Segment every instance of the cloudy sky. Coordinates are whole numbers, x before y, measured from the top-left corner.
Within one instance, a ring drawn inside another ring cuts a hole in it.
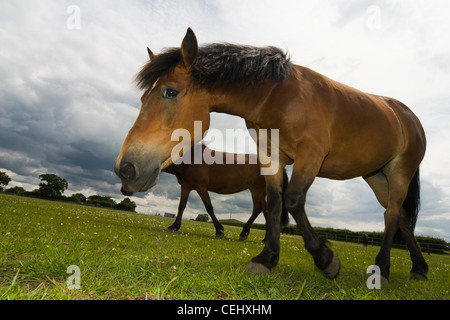
[[[188,26],[194,30],[200,43],[227,42],[256,45],[275,45],[289,52],[294,62],[313,69],[334,79],[367,92],[395,97],[408,105],[420,118],[427,134],[428,150],[421,167],[422,181],[422,208],[416,228],[416,234],[436,236],[450,240],[450,153],[449,149],[450,127],[450,21],[447,16],[450,9],[449,1],[381,1],[371,0],[297,1],[227,0],[222,1],[190,0],[171,1],[55,0],[1,0],[0,9],[0,170],[8,173],[13,180],[9,186],[22,186],[28,190],[37,189],[39,173],[56,173],[70,182],[66,195],[78,192],[88,195],[101,194],[121,201],[120,182],[111,169],[126,135],[138,115],[141,95],[133,83],[134,76],[147,59],[146,45],[156,53],[166,46],[179,46]],[[318,178],[308,194],[307,211],[312,225],[362,230],[384,230],[383,211],[363,179],[337,182]],[[158,185],[149,192],[131,198],[138,204],[137,211],[145,213],[176,212],[179,196],[179,187],[174,176],[163,174]],[[213,196],[213,205],[219,218],[247,219],[252,207],[249,191],[231,196]],[[212,113],[212,127],[222,129],[244,127],[243,119]],[[184,217],[191,218],[204,211],[200,198],[192,193]],[[230,150],[230,146],[213,146],[219,149]]]

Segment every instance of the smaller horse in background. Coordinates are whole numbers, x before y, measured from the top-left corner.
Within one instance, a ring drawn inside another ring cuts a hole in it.
[[[362,234],[361,237],[362,239],[362,243],[364,247],[367,247],[368,243],[368,241],[369,239],[367,234]]]
[[[243,227],[239,240],[242,241],[247,240],[252,224],[262,211],[266,218],[267,211],[266,196],[266,185],[264,176],[260,174],[260,165],[258,161],[252,162],[249,154],[233,154],[211,150],[204,145],[196,145],[191,148],[189,163],[172,164],[162,171],[175,175],[181,187],[181,195],[177,215],[174,223],[167,229],[171,231],[178,231],[181,227],[182,216],[186,206],[189,195],[192,190],[196,191],[202,200],[207,212],[210,216],[214,224],[216,231],[216,238],[224,238],[224,229],[215,215],[208,192],[209,191],[220,194],[234,194],[249,189],[252,197],[253,205],[252,215]],[[205,150],[216,159],[223,159],[222,163],[215,163],[209,164],[205,163],[202,156],[201,163],[196,163],[194,155],[196,154],[194,148],[201,148],[202,155],[205,154]],[[287,225],[289,221],[287,210],[284,207],[281,221],[282,225]],[[288,183],[288,177],[284,170],[284,190]]]

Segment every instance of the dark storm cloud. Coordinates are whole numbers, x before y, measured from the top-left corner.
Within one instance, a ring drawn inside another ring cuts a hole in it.
[[[101,133],[91,129],[105,127],[101,122],[102,117],[97,115],[96,106],[85,105],[86,110],[79,112],[72,100],[76,99],[67,92],[63,94],[58,90],[51,90],[47,87],[52,87],[53,81],[48,80],[39,85],[29,89],[30,95],[28,100],[22,96],[22,101],[16,98],[22,95],[21,88],[0,88],[0,94],[8,103],[2,107],[2,125],[0,129],[1,141],[0,147],[7,152],[20,151],[25,159],[37,159],[38,166],[57,173],[70,180],[72,188],[78,186],[85,177],[107,179],[101,172],[112,170],[115,158],[118,152],[118,143],[101,136]],[[20,174],[25,174],[22,161],[10,161],[4,156],[0,160],[0,167],[4,167]],[[82,174],[72,174],[66,169],[72,167],[84,168]],[[13,73],[4,73],[4,80],[13,77]],[[92,136],[87,135],[89,131],[93,132]],[[70,83],[64,85],[69,87]],[[89,97],[85,100],[90,101]]]
[[[101,185],[103,192],[109,191],[121,196],[116,185],[119,181],[112,173],[113,166],[123,141],[138,113],[140,94],[133,84],[134,75],[147,58],[146,48],[149,37],[156,51],[162,35],[159,31],[150,37],[146,30],[154,30],[165,18],[163,13],[171,10],[174,19],[190,12],[192,17],[195,10],[210,10],[214,7],[206,4],[194,5],[185,8],[174,3],[136,3],[132,5],[121,3],[80,1],[76,4],[78,8],[80,25],[74,29],[67,26],[71,14],[66,11],[72,3],[49,1],[34,3],[20,1],[4,1],[0,3],[0,16],[2,49],[0,53],[0,153],[0,166],[22,175],[46,171],[58,174],[70,181],[69,191]],[[149,18],[145,12],[158,13],[159,18]],[[172,187],[167,194],[173,198],[178,192]],[[168,31],[166,27],[163,38],[168,38]]]
[[[53,29],[41,21],[40,29],[43,34],[48,33],[48,38],[35,39],[26,34],[27,30],[35,28],[32,19],[17,27],[18,33],[23,35],[22,41],[28,45],[27,51],[23,51],[16,57],[0,54],[1,61],[0,68],[2,76],[0,90],[1,111],[0,130],[0,166],[24,176],[31,172],[35,175],[49,172],[58,174],[69,181],[69,190],[73,191],[88,188],[101,187],[100,192],[118,193],[120,188],[113,185],[118,182],[111,173],[122,140],[136,115],[139,98],[133,91],[131,80],[135,69],[126,66],[128,79],[119,88],[117,82],[111,84],[111,79],[118,77],[113,67],[98,69],[107,64],[97,61],[97,65],[91,65],[92,61],[90,55],[97,53],[101,47],[95,46],[90,37],[96,34],[84,34],[85,45],[91,44],[87,55],[82,52],[77,41],[70,41],[63,24],[58,28]],[[9,53],[13,51],[16,43],[4,43]],[[114,53],[110,51],[103,59],[107,62]],[[42,47],[50,46],[54,49],[42,52]],[[21,155],[16,159],[11,159],[10,154]],[[111,187],[97,181],[106,181]],[[75,38],[84,36],[72,34]],[[15,24],[12,17],[9,22]]]

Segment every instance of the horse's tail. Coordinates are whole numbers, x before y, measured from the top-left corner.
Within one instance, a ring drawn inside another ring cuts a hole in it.
[[[405,210],[407,216],[410,222],[410,226],[413,233],[414,231],[418,215],[420,208],[420,177],[419,168],[418,168],[411,181],[409,185],[408,192],[406,197],[402,206]],[[400,240],[402,234],[399,228],[395,236],[395,240]]]
[[[420,208],[420,178],[419,167],[410,183],[407,196],[402,206],[405,210],[407,215],[410,220],[410,226],[413,233],[416,224],[417,218]]]
[[[283,177],[282,196],[282,202],[281,221],[281,225],[284,226],[288,225],[289,223],[289,216],[288,211],[285,206],[284,201],[284,195],[289,182],[288,176],[285,168],[283,171]]]

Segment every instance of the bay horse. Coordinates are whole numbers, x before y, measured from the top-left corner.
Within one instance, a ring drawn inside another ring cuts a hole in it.
[[[115,164],[115,172],[121,178],[122,192],[126,195],[146,191],[157,183],[159,174],[172,163],[171,150],[180,143],[171,139],[174,128],[182,128],[191,133],[191,139],[182,142],[190,147],[202,139],[194,134],[195,121],[201,121],[203,133],[209,128],[210,112],[222,112],[245,118],[248,129],[278,129],[279,137],[277,167],[281,169],[293,162],[293,172],[284,197],[286,207],[295,220],[303,236],[305,249],[311,254],[316,265],[327,278],[334,278],[339,274],[340,262],[337,256],[316,233],[311,226],[305,211],[306,193],[316,177],[344,180],[361,176],[370,186],[379,202],[384,208],[385,227],[381,247],[374,263],[380,268],[382,284],[388,283],[392,242],[397,230],[401,230],[409,249],[412,262],[411,279],[426,280],[428,268],[413,233],[420,204],[419,166],[425,154],[426,144],[425,133],[418,119],[409,108],[399,101],[392,98],[366,93],[335,81],[310,69],[293,63],[282,50],[274,47],[257,47],[220,43],[199,46],[194,33],[189,27],[180,47],[168,48],[156,56],[148,49],[150,60],[136,76],[137,85],[144,90],[140,114],[127,136]],[[261,253],[252,259],[245,271],[256,274],[269,272],[279,262],[280,244],[280,221],[282,202],[282,169],[273,174],[265,176],[268,211],[266,229],[267,240]],[[258,152],[267,152],[257,140]]]
[[[224,229],[216,217],[214,211],[208,191],[220,194],[234,194],[249,189],[252,197],[253,206],[252,215],[243,227],[239,240],[242,241],[247,240],[252,224],[262,211],[266,218],[267,211],[266,200],[266,186],[264,176],[260,174],[260,165],[256,158],[252,163],[250,154],[231,154],[208,149],[205,145],[201,144],[193,146],[190,153],[186,156],[190,158],[189,163],[183,162],[179,164],[171,164],[162,171],[175,175],[181,187],[181,193],[177,216],[174,223],[168,227],[168,231],[177,231],[181,228],[182,217],[190,193],[193,189],[198,193],[204,205],[214,224],[217,238],[222,238]],[[195,147],[201,149],[201,154],[205,154],[205,150],[215,158],[222,158],[222,163],[216,163],[208,164],[201,158],[202,162],[196,163],[194,156],[196,153]],[[287,211],[283,205],[281,220],[281,225],[288,225],[289,219]],[[284,186],[283,191],[287,187],[288,179],[286,172],[284,172]],[[227,159],[232,159],[231,163],[227,163]],[[244,159],[238,160],[239,156]]]

